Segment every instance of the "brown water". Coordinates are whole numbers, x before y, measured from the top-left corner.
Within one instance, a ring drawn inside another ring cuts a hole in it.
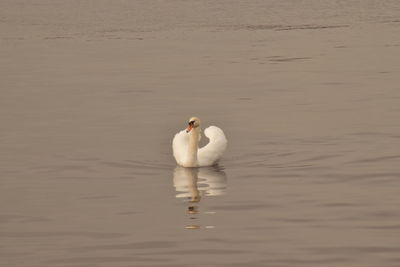
[[[400,266],[400,123],[400,1],[289,1],[25,1],[1,0],[0,5],[0,241],[0,266],[101,266],[268,266],[273,267],[296,266]],[[216,124],[224,130],[229,140],[229,147],[219,167],[189,170],[176,167],[171,151],[171,141],[174,134],[184,127],[189,116],[199,116],[205,125]]]

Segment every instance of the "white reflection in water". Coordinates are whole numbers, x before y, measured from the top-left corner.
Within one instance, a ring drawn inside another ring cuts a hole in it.
[[[199,203],[203,197],[216,196],[225,194],[227,185],[227,177],[220,167],[216,166],[199,168],[188,168],[177,166],[174,171],[174,179],[173,177],[174,186],[177,192],[176,198],[184,198],[188,199],[187,213],[190,217],[190,220],[194,220],[198,221],[200,212],[199,209]],[[202,227],[198,224],[193,224],[192,222],[184,228],[189,229],[198,229]],[[211,229],[215,227],[208,225],[204,228]],[[215,212],[211,211],[207,211],[206,214],[214,214]]]

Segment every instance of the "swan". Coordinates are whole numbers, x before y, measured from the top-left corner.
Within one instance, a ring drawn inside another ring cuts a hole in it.
[[[205,129],[204,134],[210,140],[208,144],[199,149],[199,143],[201,136],[200,119],[196,117],[190,117],[187,128],[177,133],[173,139],[172,145],[173,151],[173,155],[178,165],[185,167],[202,167],[216,165],[221,158],[227,146],[227,140],[223,131],[219,128],[215,126],[211,126]]]

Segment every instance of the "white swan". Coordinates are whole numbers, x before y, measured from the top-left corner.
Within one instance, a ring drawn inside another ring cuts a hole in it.
[[[227,140],[222,130],[215,126],[211,126],[205,129],[204,133],[210,140],[208,144],[199,149],[198,146],[201,136],[200,119],[196,117],[193,117],[189,119],[187,130],[183,130],[176,134],[173,140],[172,146],[175,159],[178,164],[184,167],[202,167],[215,165],[221,158],[227,146]]]

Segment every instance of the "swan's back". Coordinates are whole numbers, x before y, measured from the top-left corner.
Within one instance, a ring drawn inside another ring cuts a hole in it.
[[[223,131],[219,128],[215,126],[211,126],[206,128],[204,132],[205,136],[209,138],[209,143],[203,147],[198,150],[198,166],[211,166],[217,163],[221,158],[226,149],[227,145],[227,140]]]

